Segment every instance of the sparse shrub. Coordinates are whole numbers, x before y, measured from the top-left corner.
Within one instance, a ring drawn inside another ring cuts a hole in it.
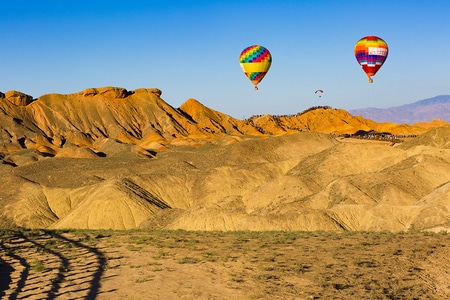
[[[52,249],[56,248],[56,241],[52,239],[48,240],[47,240],[44,245],[44,248],[47,249]]]
[[[306,264],[299,264],[297,265],[293,268],[293,270],[294,272],[303,274],[310,271],[311,270],[311,266]]]
[[[130,244],[126,246],[126,249],[130,251],[139,251],[140,249],[140,247],[137,247],[131,244]]]
[[[394,251],[393,254],[394,255],[402,255],[403,253],[404,252],[400,249],[398,249]]]
[[[218,256],[215,254],[211,252],[206,252],[205,254],[204,252],[204,257],[206,261],[211,262],[216,262],[218,260]]]
[[[45,270],[46,268],[43,263],[42,261],[36,259],[36,260],[33,261],[31,265],[31,269],[37,272],[41,272]]]
[[[139,278],[134,281],[137,283],[143,283],[149,281],[151,281],[153,277],[153,275],[146,275],[146,276]]]
[[[184,257],[179,260],[178,261],[179,264],[195,264],[199,262],[200,260],[201,259],[190,257]]]
[[[261,274],[256,276],[256,279],[260,281],[269,281],[280,280],[280,277],[274,274]]]

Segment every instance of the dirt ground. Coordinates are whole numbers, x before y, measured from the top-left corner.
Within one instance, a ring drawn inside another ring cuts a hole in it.
[[[228,299],[236,298],[245,299],[448,299],[450,295],[450,233],[383,233],[365,232],[356,233],[306,232],[202,232],[180,231],[5,231],[1,232],[0,255],[0,298],[5,299]]]

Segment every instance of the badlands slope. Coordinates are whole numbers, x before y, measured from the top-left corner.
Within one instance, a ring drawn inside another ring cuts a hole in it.
[[[377,230],[401,231],[416,229],[438,230],[450,229],[450,124],[440,121],[423,124],[404,124],[378,123],[351,115],[342,109],[318,108],[290,116],[262,116],[246,120],[238,120],[204,106],[194,99],[187,100],[180,108],[173,108],[161,99],[161,91],[157,89],[140,89],[133,91],[107,86],[69,95],[49,94],[36,99],[16,91],[0,94],[0,175],[2,188],[0,192],[0,227],[117,229],[152,228],[199,230]],[[402,135],[419,135],[402,143],[347,138],[345,134],[376,131]]]

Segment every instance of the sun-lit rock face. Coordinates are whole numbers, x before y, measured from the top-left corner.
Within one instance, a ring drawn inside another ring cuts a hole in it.
[[[0,129],[2,133],[1,148],[3,152],[9,153],[23,149],[36,149],[37,161],[41,157],[66,156],[80,157],[91,156],[85,151],[69,151],[69,146],[87,148],[93,153],[100,153],[97,141],[108,138],[124,144],[136,145],[148,150],[161,150],[172,146],[189,145],[200,145],[221,139],[225,136],[241,137],[246,136],[267,136],[291,134],[303,131],[342,134],[352,134],[359,131],[377,131],[398,134],[413,134],[422,133],[434,127],[442,126],[442,123],[424,123],[416,125],[401,125],[389,123],[378,123],[358,117],[354,117],[344,110],[325,107],[317,107],[295,115],[281,116],[264,115],[244,120],[239,120],[205,106],[195,99],[189,99],[178,108],[174,108],[161,99],[162,91],[156,88],[142,88],[131,91],[118,87],[102,87],[100,88],[88,88],[81,92],[72,94],[47,94],[36,99],[21,92],[9,91],[0,95]]]
[[[29,104],[33,101],[33,97],[29,95],[16,91],[9,91],[4,94],[1,95],[0,98],[3,98],[15,105],[18,106],[25,106]]]
[[[205,106],[195,99],[189,99],[176,109],[163,100],[159,88],[143,88],[132,91],[115,87],[90,88],[75,94],[48,94],[35,99],[20,92],[12,91],[0,94],[0,223],[26,227],[112,229],[153,228],[197,230],[381,230],[398,231],[414,229],[439,230],[449,228],[450,170],[450,124],[438,120],[428,123],[410,124],[379,123],[349,114],[346,110],[324,107],[316,107],[291,115],[265,115],[239,120]],[[380,138],[392,135],[405,137],[402,142]],[[346,137],[356,134],[359,139]]]

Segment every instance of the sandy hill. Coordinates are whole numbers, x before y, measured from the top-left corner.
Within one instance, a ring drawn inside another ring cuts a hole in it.
[[[15,91],[0,93],[0,149],[3,160],[8,163],[18,165],[38,160],[44,157],[90,157],[109,156],[126,151],[152,157],[153,152],[173,146],[188,145],[198,145],[217,140],[225,135],[229,137],[229,142],[233,142],[235,137],[290,134],[302,131],[344,134],[353,134],[359,131],[389,132],[395,134],[416,134],[425,132],[432,128],[442,126],[445,122],[437,121],[412,125],[388,123],[378,123],[359,117],[354,117],[344,110],[325,107],[317,107],[295,115],[285,116],[274,116],[268,115],[251,118],[247,120],[237,120],[227,115],[206,107],[194,99],[189,99],[179,108],[174,108],[161,99],[161,90],[154,88],[129,91],[123,88],[111,87],[87,89],[79,93],[66,95],[58,94],[48,94],[35,99],[28,95]]]
[[[292,116],[261,116],[238,120],[204,106],[194,99],[189,99],[179,108],[173,108],[161,99],[161,91],[157,89],[140,89],[133,91],[107,86],[69,95],[51,94],[36,99],[16,91],[0,94],[0,173],[3,188],[0,192],[0,226],[12,226],[62,228],[111,228],[115,229],[150,228],[213,230],[373,230],[444,229],[450,227],[450,175],[449,124],[442,122],[401,125],[390,123],[378,123],[351,115],[343,110],[320,106]],[[381,132],[399,135],[419,135],[402,143],[346,138],[357,132]]]

